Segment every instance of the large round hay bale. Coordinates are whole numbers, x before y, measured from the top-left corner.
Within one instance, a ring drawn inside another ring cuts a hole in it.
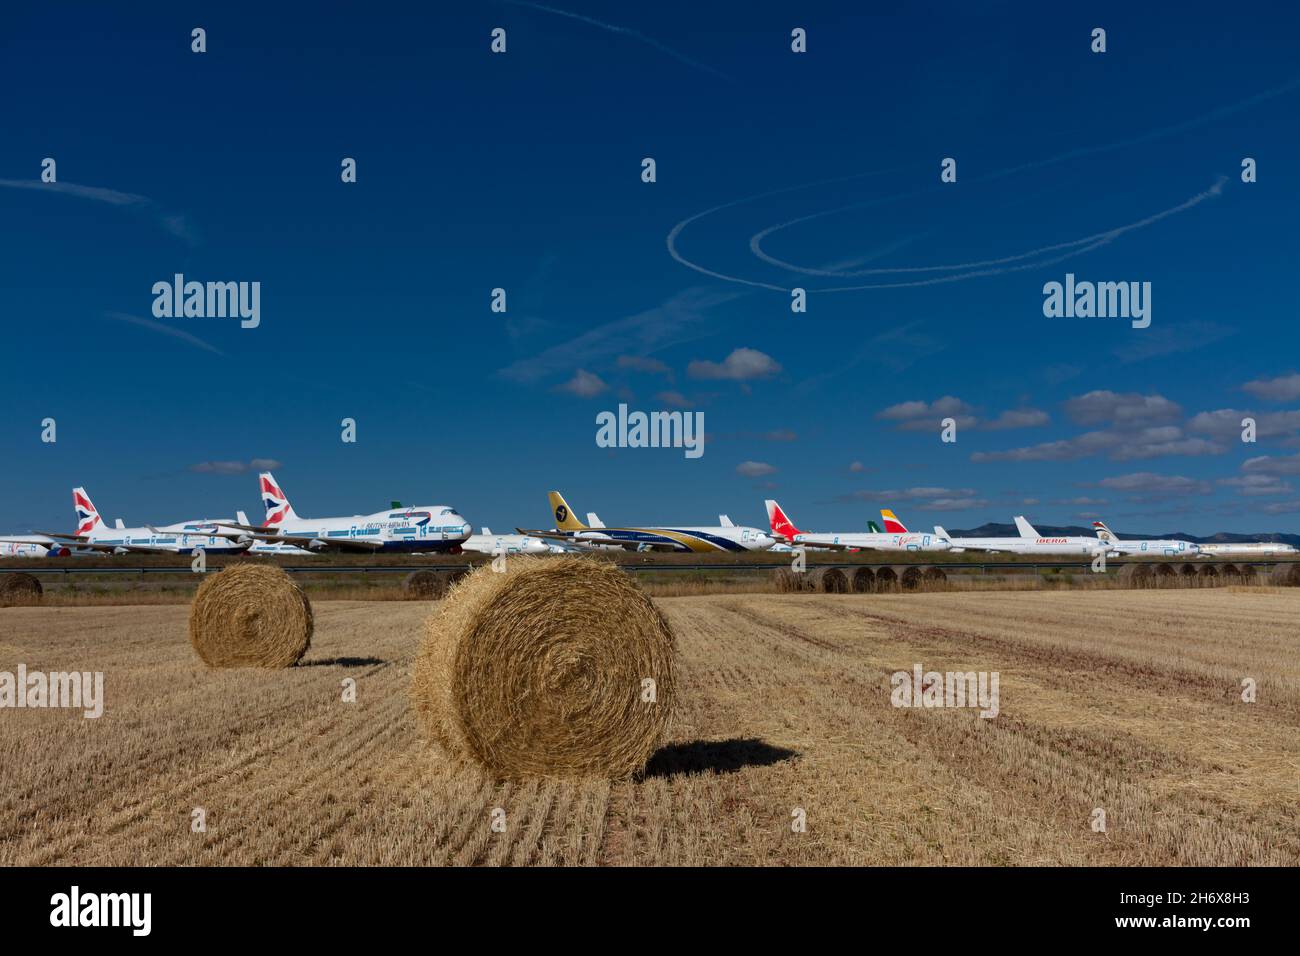
[[[805,591],[810,589],[809,575],[805,572],[796,572],[786,566],[772,570],[771,575],[772,583],[777,591],[784,593]]]
[[[825,593],[847,593],[849,585],[847,576],[840,568],[829,567],[831,568],[819,568],[811,572],[810,578],[812,590]]]
[[[923,585],[926,590],[940,590],[946,587],[947,583],[947,577],[946,573],[942,568],[935,566],[931,566],[924,569],[922,575],[922,581]]]
[[[41,601],[43,594],[43,589],[39,580],[33,575],[21,572],[0,573],[0,607],[19,606],[35,604]]]
[[[498,780],[532,777],[624,777],[642,770],[663,739],[677,699],[674,672],[675,638],[667,622],[630,576],[609,563],[581,558],[542,559],[523,557],[512,559],[503,573],[483,565],[455,586],[427,623],[425,637],[413,667],[412,702],[425,728],[452,756],[477,762]]]
[[[850,579],[850,586],[853,593],[869,593],[874,590],[875,582],[875,573],[871,567],[860,566],[855,568]]]
[[[1239,581],[1242,577],[1242,571],[1236,564],[1229,562],[1219,565],[1218,569],[1221,579],[1228,579],[1234,581]]]
[[[1177,583],[1178,575],[1174,567],[1170,564],[1166,562],[1161,562],[1153,565],[1153,575],[1154,581],[1157,587],[1163,587],[1172,586]]]
[[[899,586],[903,590],[917,590],[920,586],[923,579],[922,570],[918,567],[914,565],[906,565],[904,566],[899,566],[896,570]]]
[[[1237,571],[1243,584],[1255,584],[1259,583],[1259,578],[1256,567],[1248,564],[1243,563],[1237,566]]]
[[[1151,565],[1138,562],[1130,562],[1121,566],[1118,571],[1117,578],[1124,586],[1132,588],[1143,588],[1152,587],[1155,582],[1155,575]]]
[[[1300,562],[1285,562],[1275,566],[1270,576],[1270,583],[1276,586],[1300,586]]]
[[[190,641],[200,658],[209,666],[218,668],[241,667],[283,668],[295,664],[308,651],[313,630],[313,614],[307,597],[280,567],[266,564],[236,563],[205,579],[197,590],[191,609],[189,624]]]
[[[1197,586],[1199,583],[1197,568],[1191,564],[1185,563],[1178,566],[1175,572],[1183,584],[1187,586]]]
[[[1216,586],[1222,582],[1219,569],[1214,564],[1203,564],[1197,569],[1199,582],[1202,586]]]
[[[898,575],[893,567],[886,566],[875,568],[875,579],[877,592],[891,592],[898,589]]]

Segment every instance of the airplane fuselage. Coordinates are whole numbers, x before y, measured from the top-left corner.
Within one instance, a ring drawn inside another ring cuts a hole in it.
[[[312,539],[306,546],[314,550],[328,549],[332,544],[343,549],[351,541],[378,545],[372,550],[390,552],[443,552],[461,548],[470,536],[470,525],[452,509],[440,505],[381,512],[368,515],[315,519],[291,518],[269,528],[279,534]]]

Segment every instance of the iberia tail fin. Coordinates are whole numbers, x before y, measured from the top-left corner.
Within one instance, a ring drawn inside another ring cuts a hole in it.
[[[880,513],[884,522],[886,532],[891,534],[904,533],[908,533],[905,527],[890,509],[881,509]]]

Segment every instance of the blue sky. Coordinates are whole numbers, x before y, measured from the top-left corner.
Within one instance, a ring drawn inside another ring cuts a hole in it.
[[[1129,5],[898,5],[902,10],[843,12],[847,4],[669,3],[637,6],[561,1],[422,5],[370,15],[337,3],[294,13],[252,4],[138,4],[118,13],[89,4],[11,9],[0,43],[6,133],[0,151],[0,303],[5,321],[5,415],[0,418],[0,532],[70,526],[70,487],[83,483],[105,515],[140,524],[258,509],[252,461],[269,460],[301,515],[369,512],[398,500],[455,505],[477,526],[543,525],[549,488],[609,522],[763,522],[762,498],[776,496],[801,526],[858,529],[884,505],[917,526],[965,527],[1023,512],[1044,525],[1102,516],[1117,530],[1294,531],[1300,510],[1300,365],[1296,350],[1300,72],[1292,45],[1300,14],[1267,4],[1242,17],[1180,4],[1177,18]],[[675,450],[597,448],[595,415],[618,406],[703,411],[710,442],[696,461]],[[197,280],[262,282],[260,327],[220,318],[153,319],[151,285],[178,272]],[[1151,282],[1152,320],[1044,318],[1042,285],[1069,272],[1081,280]],[[1018,267],[838,276],[870,269],[908,270],[995,259]],[[958,281],[838,292],[821,290],[970,273]],[[1258,443],[1239,441],[1242,413],[1260,421]],[[57,159],[58,188],[38,182],[43,157]],[[808,312],[790,313],[790,287],[809,289]],[[958,419],[958,441],[940,442],[939,418]],[[507,30],[507,54],[488,52],[493,27]],[[208,53],[190,53],[192,27],[206,28]],[[808,53],[790,52],[791,28],[807,29]],[[357,158],[358,182],[340,182],[341,158]],[[957,159],[957,183],[939,183],[942,158]],[[1241,183],[1242,157],[1258,160],[1258,182]],[[58,443],[40,443],[43,418],[57,419]],[[357,443],[339,441],[342,418],[358,421]],[[507,289],[507,314],[488,309],[494,287]],[[1092,28],[1107,29],[1107,53],[1090,52]],[[645,156],[657,160],[657,183],[640,181]],[[1104,233],[1109,240],[1026,254]]]

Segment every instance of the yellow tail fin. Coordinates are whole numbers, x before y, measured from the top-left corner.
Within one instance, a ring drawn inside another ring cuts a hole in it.
[[[551,491],[548,495],[555,522],[556,530],[573,531],[586,530],[587,526],[574,517],[573,511],[558,491]]]

